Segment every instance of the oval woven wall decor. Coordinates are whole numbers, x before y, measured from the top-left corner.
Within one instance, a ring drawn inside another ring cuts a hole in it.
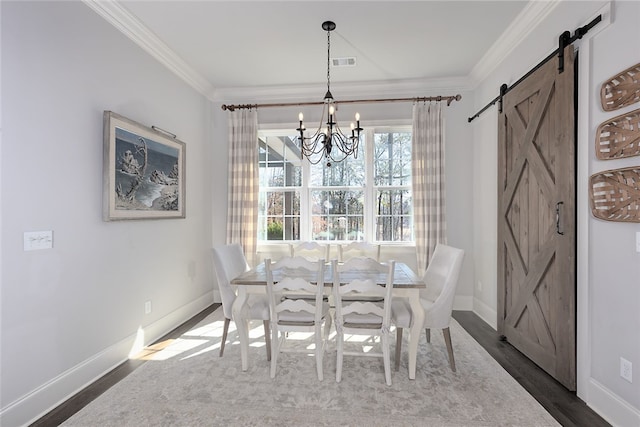
[[[640,222],[640,166],[636,167],[626,168],[605,171],[594,174],[590,177],[590,185],[589,191],[592,214],[597,218],[609,221],[624,222]]]
[[[595,150],[598,159],[603,160],[622,158],[640,155],[640,108],[628,113],[620,115],[600,124],[596,132]]]
[[[634,103],[640,101],[640,63],[625,70],[603,83],[601,90],[601,98],[602,108],[606,111],[612,111]]]

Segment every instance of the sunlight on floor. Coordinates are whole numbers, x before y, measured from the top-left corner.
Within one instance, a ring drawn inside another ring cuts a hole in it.
[[[220,348],[220,340],[222,336],[224,324],[223,320],[211,322],[188,331],[179,338],[164,340],[142,348],[141,344],[144,340],[144,330],[140,327],[138,331],[134,345],[129,358],[136,360],[161,361],[180,356],[184,360],[207,353]],[[250,322],[249,334],[251,347],[265,347],[263,324]],[[241,345],[236,333],[235,324],[231,322],[226,346],[231,346]],[[198,351],[192,352],[198,347]]]
[[[169,339],[143,347],[144,337],[144,330],[140,327],[137,333],[134,346],[131,351],[129,358],[134,360],[161,361],[179,357],[184,360],[202,355],[219,349],[224,325],[224,320],[216,320],[190,330],[177,339]],[[366,353],[373,351],[380,343],[379,338],[361,335],[354,335],[344,334],[345,347],[357,348]],[[263,348],[265,344],[263,323],[256,321],[250,321],[249,328],[250,348]],[[312,332],[291,332],[286,340],[295,346],[306,345],[306,349],[312,351],[315,347]],[[226,346],[239,346],[240,342],[236,330],[235,322],[230,323]],[[329,341],[327,351],[335,351],[335,332],[333,328],[329,336]]]

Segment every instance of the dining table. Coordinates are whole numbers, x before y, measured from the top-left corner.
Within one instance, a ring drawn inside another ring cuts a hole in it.
[[[424,318],[424,311],[420,303],[419,290],[425,288],[425,284],[413,271],[407,264],[400,262],[395,262],[392,298],[407,298],[412,312],[412,325],[410,329],[408,341],[408,370],[410,379],[415,379],[416,371],[416,362],[419,339]],[[243,317],[242,313],[249,294],[256,293],[262,294],[266,293],[267,278],[264,263],[260,263],[258,266],[245,272],[231,280],[231,284],[237,286],[237,296],[232,307],[233,320],[236,324],[240,342],[242,371],[246,371],[248,367],[249,327],[249,320]],[[325,269],[324,285],[327,289],[329,294],[333,285],[333,279],[330,263]],[[386,273],[372,273],[368,276],[382,286],[386,285]],[[347,283],[354,278],[346,275],[340,275],[341,284]],[[278,282],[278,277],[274,276],[274,281]]]

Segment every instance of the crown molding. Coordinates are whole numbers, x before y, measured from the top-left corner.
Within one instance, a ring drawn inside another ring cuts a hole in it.
[[[562,0],[554,0],[552,1],[529,1],[525,7],[472,69],[469,75],[469,79],[472,83],[473,89],[489,76],[521,42],[527,36],[557,7]]]
[[[141,22],[116,1],[81,0],[88,6],[125,35],[192,87],[208,98],[212,96],[214,89],[210,82],[192,68],[167,45],[154,34]]]

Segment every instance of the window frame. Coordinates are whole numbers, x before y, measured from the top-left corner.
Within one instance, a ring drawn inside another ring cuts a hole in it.
[[[279,193],[283,194],[287,192],[297,192],[299,195],[299,202],[302,210],[302,206],[307,203],[304,199],[305,192],[303,185],[277,186],[261,186],[259,178],[258,187],[258,207],[260,204],[260,197],[261,193]],[[261,216],[259,211],[258,214],[258,220],[257,231],[258,235],[256,237],[258,243],[267,242],[295,242],[296,240],[277,239],[271,240],[266,239],[262,240],[260,238],[261,220],[263,217],[265,221],[265,227],[264,231],[265,235],[268,235],[268,220],[271,216],[267,215]],[[268,130],[265,131],[261,130],[258,131],[258,144],[261,137],[280,137],[287,133],[278,127],[278,129]],[[298,226],[300,229],[300,234],[302,237],[302,231],[304,226],[302,212],[298,219]],[[301,175],[304,173],[305,163],[309,163],[301,160]],[[281,217],[291,216],[284,212]],[[260,168],[260,160],[258,156],[258,168]],[[257,148],[259,154],[260,150],[259,144]],[[301,177],[301,182],[304,182],[304,177]],[[260,171],[258,171],[259,176]]]
[[[413,245],[415,241],[413,230],[413,197],[412,182],[402,185],[397,184],[391,185],[376,185],[374,181],[374,144],[368,144],[366,148],[368,152],[368,158],[372,160],[366,166],[370,171],[366,181],[370,189],[369,197],[365,200],[371,204],[365,207],[365,212],[368,212],[370,216],[369,221],[364,223],[371,227],[370,233],[375,238],[370,241],[375,244],[396,245],[404,245],[409,244]],[[410,216],[411,226],[411,235],[410,240],[402,241],[395,241],[377,240],[376,231],[377,224],[376,221],[376,208],[375,204],[377,191],[381,189],[388,190],[407,190],[410,192],[412,201],[412,208]],[[412,125],[395,125],[371,126],[371,134],[367,135],[373,140],[374,134],[391,132],[396,133],[412,133]]]
[[[298,191],[300,196],[300,216],[299,221],[300,233],[299,240],[258,240],[259,245],[287,244],[302,241],[312,241],[311,200],[311,192],[317,190],[325,190],[364,191],[363,217],[365,234],[365,241],[376,244],[382,244],[392,246],[415,246],[413,231],[413,208],[411,214],[411,227],[412,231],[411,240],[403,241],[391,241],[377,240],[376,231],[376,219],[375,206],[376,194],[379,189],[409,189],[413,201],[413,194],[411,182],[403,186],[398,185],[386,186],[374,185],[374,164],[373,160],[374,150],[374,134],[388,132],[407,132],[412,133],[412,127],[411,120],[396,120],[374,121],[364,128],[364,158],[365,183],[364,187],[352,186],[309,186],[312,165],[307,161],[302,160],[302,182],[300,186],[259,188],[259,191]],[[258,137],[271,136],[295,135],[295,124],[288,125],[280,124],[271,124],[267,125],[259,125]],[[351,242],[351,240],[317,240],[330,244],[342,244]]]

